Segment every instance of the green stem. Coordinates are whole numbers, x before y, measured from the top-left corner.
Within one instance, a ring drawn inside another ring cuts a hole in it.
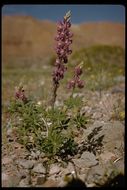
[[[57,90],[59,86],[59,84],[57,84],[53,83],[52,93],[52,97],[50,103],[51,107],[54,109],[54,105],[56,100],[57,94]]]
[[[73,87],[72,92],[70,96],[70,98],[73,98],[73,94],[74,94],[75,87]]]

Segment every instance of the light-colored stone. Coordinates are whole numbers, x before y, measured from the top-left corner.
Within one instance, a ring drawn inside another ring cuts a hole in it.
[[[12,128],[8,128],[7,131],[7,137],[11,137],[12,133],[13,133],[13,129]]]
[[[17,175],[18,176],[14,175],[11,175],[11,176],[7,174],[3,173],[2,174],[2,187],[17,187],[19,183],[20,179],[21,178]]]
[[[103,117],[103,114],[99,112],[95,112],[94,114],[93,112],[92,118],[94,119],[98,119]]]
[[[12,159],[8,157],[4,157],[2,160],[2,164],[6,165],[12,162]]]
[[[116,161],[114,164],[118,171],[120,173],[124,175],[125,173],[125,164],[124,159],[119,159],[121,160]]]
[[[56,181],[52,179],[48,179],[43,185],[43,187],[58,187],[58,182],[56,182]]]
[[[2,187],[8,187],[8,183],[9,177],[7,174],[3,173],[2,174]]]
[[[81,155],[81,159],[85,160],[86,164],[85,165],[89,167],[97,164],[98,162],[96,159],[96,158],[94,154],[87,151],[86,151]]]
[[[49,175],[51,175],[58,174],[60,171],[61,170],[59,166],[55,164],[52,164],[50,167]]]
[[[35,161],[33,160],[27,160],[23,159],[19,161],[19,165],[26,169],[32,169],[34,165]]]
[[[72,160],[77,168],[80,169],[86,167],[86,161],[80,158],[81,159],[72,159]]]
[[[29,170],[28,169],[24,169],[20,171],[20,178],[22,179],[26,178],[29,174]]]
[[[19,186],[17,187],[29,187],[30,185],[29,186],[29,182],[28,178],[24,178],[26,179],[22,179],[19,183]]]
[[[77,171],[79,171],[80,174],[84,174],[88,168],[89,168],[98,164],[98,160],[97,162],[96,158],[92,153],[86,152],[86,156],[84,151],[84,155],[83,153],[82,158],[76,159],[72,159],[72,160],[74,163],[76,167]]]
[[[81,174],[78,176],[80,180],[81,179],[84,183],[85,181],[86,174]]]
[[[110,161],[112,161],[116,159],[116,157],[114,153],[107,151],[104,152],[99,155],[99,159],[105,164]]]
[[[58,183],[58,187],[65,187],[67,184],[67,182],[61,179],[62,180]]]
[[[102,166],[102,165],[98,165],[93,167],[88,171],[86,179],[86,181],[88,184],[92,184],[96,181],[98,181],[102,179],[104,177],[105,173],[106,172],[105,167]]]
[[[40,157],[43,158],[46,156],[44,152],[41,152]]]
[[[39,159],[41,154],[39,150],[35,151],[31,151],[31,156],[32,158],[37,160],[38,159]]]
[[[83,95],[83,93],[74,93],[73,96],[73,98],[80,97],[84,96]]]
[[[42,163],[38,163],[38,164],[34,166],[33,171],[33,172],[45,174],[46,172],[46,170]]]
[[[95,138],[93,139],[97,139],[101,136],[104,135],[103,142],[102,140],[103,148],[106,152],[107,151],[115,153],[114,152],[118,140],[121,145],[120,141],[122,142],[124,141],[123,137],[124,139],[124,132],[125,128],[123,124],[119,121],[105,121],[107,122],[99,121],[100,120],[96,121],[86,129],[85,136],[87,136],[95,129],[93,128],[97,128],[101,126],[102,126],[101,130],[97,132],[99,133],[93,137]]]
[[[73,164],[69,162],[66,168],[62,168],[61,171],[61,173],[60,173],[63,178],[65,175],[72,174],[74,172],[74,168]]]

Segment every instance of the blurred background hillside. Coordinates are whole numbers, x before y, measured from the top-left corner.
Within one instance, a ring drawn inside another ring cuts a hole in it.
[[[72,48],[73,52],[69,59],[68,67],[72,67],[84,60],[84,79],[86,81],[86,89],[96,90],[100,84],[99,79],[100,72],[104,79],[104,89],[116,84],[117,76],[123,77],[125,68],[125,12],[124,7],[120,6],[104,5],[63,5],[34,5],[4,5],[2,11],[2,89],[3,100],[8,101],[13,95],[15,86],[17,86],[20,82],[24,83],[27,87],[28,92],[32,94],[34,89],[36,96],[41,98],[47,97],[46,87],[48,82],[50,88],[51,80],[51,74],[56,56],[54,49],[55,43],[54,38],[56,34],[56,21],[61,20],[68,10],[72,10],[72,25],[71,29],[74,34]],[[72,69],[70,69],[66,76],[68,77],[62,82],[66,82],[71,75]],[[101,70],[97,69],[100,64]]]
[[[55,54],[54,49],[55,42],[54,41],[54,37],[56,33],[56,23],[49,21],[41,21],[34,18],[30,16],[3,16],[2,21],[2,46],[3,60],[6,64],[10,62],[12,58],[25,59],[30,59],[37,58],[42,60],[47,57],[50,57]],[[90,23],[76,24],[72,24],[72,30],[74,34],[72,47],[74,52],[82,48],[89,47],[95,45],[100,45],[119,46],[125,49],[125,28],[124,24],[115,23],[111,22],[99,22],[95,23]]]

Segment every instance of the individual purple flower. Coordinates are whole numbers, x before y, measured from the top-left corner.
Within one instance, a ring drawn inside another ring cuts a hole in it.
[[[68,89],[75,88],[75,82],[76,81],[72,80],[68,82],[67,87]]]
[[[79,88],[83,88],[84,86],[84,82],[83,81],[79,79],[77,82],[77,87]]]
[[[78,76],[82,74],[82,68],[78,66],[76,67],[75,68],[75,75]]]

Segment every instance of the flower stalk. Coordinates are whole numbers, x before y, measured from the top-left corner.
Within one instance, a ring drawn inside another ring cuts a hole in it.
[[[71,51],[70,46],[72,43],[72,38],[73,34],[70,31],[71,23],[70,21],[71,13],[70,11],[64,16],[63,21],[58,22],[57,27],[57,34],[55,38],[56,44],[55,50],[57,55],[57,57],[55,63],[55,68],[52,74],[53,83],[52,92],[51,105],[53,108],[56,100],[57,94],[57,90],[59,86],[60,80],[62,80],[67,69],[67,67],[66,65],[68,61],[68,55],[72,53],[72,49]]]
[[[82,70],[83,62],[82,62],[77,66],[76,66],[74,70],[74,74],[73,79],[68,82],[67,87],[68,89],[72,89],[72,91],[71,98],[73,95],[74,91],[76,87],[81,89],[82,88],[84,87],[84,83],[83,80],[80,79],[80,77],[83,71]]]

